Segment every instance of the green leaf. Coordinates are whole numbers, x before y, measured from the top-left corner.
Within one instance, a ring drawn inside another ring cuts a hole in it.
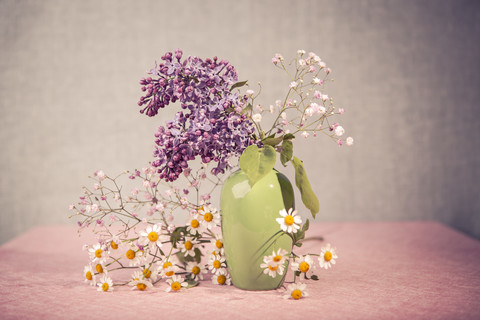
[[[272,170],[276,162],[276,154],[275,149],[271,146],[267,145],[263,148],[259,148],[255,145],[251,145],[245,149],[240,158],[239,163],[240,168],[246,173],[250,181],[252,187],[258,181],[262,178]]]
[[[289,133],[287,134],[285,134],[283,138],[285,139],[283,140],[290,140],[295,138],[295,136],[293,134]]]
[[[283,141],[283,136],[275,137],[272,135],[262,140],[262,143],[265,145],[269,145],[273,147],[274,147]]]
[[[317,275],[313,275],[309,278],[315,281],[318,281],[319,279]]]
[[[246,107],[243,109],[241,113],[244,114],[245,114],[253,110],[253,107],[251,103],[248,103]]]
[[[232,85],[232,87],[230,88],[230,92],[231,91],[236,88],[239,88],[247,84],[249,82],[247,81],[249,80],[245,81],[238,82]]]
[[[283,166],[286,166],[286,163],[292,159],[293,153],[293,143],[289,140],[284,140],[282,144],[282,151],[280,154],[280,159]]]
[[[302,200],[305,206],[311,211],[313,218],[315,218],[315,216],[319,211],[319,200],[315,195],[312,189],[309,181],[306,174],[302,161],[295,157],[293,157],[292,163],[295,169],[295,181],[296,185],[300,191]]]

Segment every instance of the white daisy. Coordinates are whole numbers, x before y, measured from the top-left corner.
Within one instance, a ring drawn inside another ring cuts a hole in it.
[[[294,272],[299,271],[307,277],[311,277],[312,274],[315,267],[313,259],[308,255],[304,255],[306,256],[301,256],[295,259],[291,264],[291,268]]]
[[[104,263],[107,259],[109,254],[108,250],[106,250],[105,246],[100,243],[97,243],[88,249],[91,260],[94,263]]]
[[[144,245],[149,245],[152,250],[156,247],[161,247],[162,245],[162,241],[164,237],[161,236],[161,225],[159,224],[155,224],[155,225],[146,227],[146,230],[140,232],[140,236],[141,236],[140,242]]]
[[[100,263],[98,263],[95,265],[95,269],[98,274],[101,274],[105,272],[106,274],[107,270],[105,268],[104,264]]]
[[[84,274],[85,282],[91,284],[89,285],[95,286],[96,284],[96,280],[95,278],[93,269],[91,265],[88,265],[84,267]]]
[[[168,256],[170,257],[166,257],[160,261],[158,269],[158,273],[163,277],[170,277],[174,276],[176,272],[178,272],[179,269],[177,265],[177,259],[173,256]]]
[[[210,273],[218,274],[221,270],[226,268],[225,257],[215,253],[212,253],[209,258],[208,267],[208,269],[212,272]]]
[[[120,241],[118,237],[117,236],[113,236],[115,237],[111,237],[113,238],[107,242],[109,242],[109,247],[114,250],[118,250],[120,243]]]
[[[136,266],[140,265],[144,263],[146,259],[143,251],[139,250],[136,246],[131,245],[125,253],[125,255],[129,261],[129,266]]]
[[[200,218],[198,214],[193,214],[188,220],[186,224],[187,226],[187,231],[191,233],[189,234],[195,235],[197,232],[201,234],[203,230],[203,227],[200,222]]]
[[[102,291],[106,292],[113,291],[113,283],[111,279],[105,275],[103,275],[100,280],[99,283],[97,283],[98,288],[97,291]]]
[[[283,275],[285,267],[286,256],[288,252],[281,248],[279,248],[277,252],[273,251],[271,256],[265,256],[263,260],[265,262],[259,266],[264,269],[264,273],[274,278],[279,274],[279,275]]]
[[[286,293],[283,297],[285,299],[293,298],[293,299],[297,300],[303,297],[308,297],[308,293],[304,290],[306,289],[306,284],[300,283],[292,283],[294,284],[289,284],[287,288]]]
[[[220,225],[220,221],[221,221],[220,215],[216,208],[205,205],[205,206],[200,207],[199,211],[198,212],[200,221],[203,226],[210,230],[215,227]]]
[[[184,281],[184,280],[181,276],[177,276],[175,275],[165,281],[169,284],[169,286],[166,290],[166,292],[177,292],[181,290],[183,288],[189,285],[188,284],[188,283]]]
[[[320,267],[321,268],[327,269],[331,267],[332,267],[332,265],[336,264],[336,260],[338,257],[336,252],[336,248],[330,246],[332,245],[328,244],[326,246],[321,248],[321,253],[319,258],[318,259]]]
[[[283,217],[281,218],[277,218],[276,220],[280,225],[281,229],[285,232],[290,233],[296,233],[299,228],[300,230],[300,225],[302,222],[301,216],[297,215],[297,210],[293,210],[293,208],[290,208],[288,212],[284,209],[280,210],[279,214]]]
[[[142,272],[144,278],[154,282],[157,280],[158,273],[157,268],[152,267],[154,266],[148,266],[150,267],[145,266]]]
[[[192,262],[188,262],[186,267],[186,271],[192,273],[196,279],[197,278],[199,280],[203,280],[203,274],[207,273],[208,271],[207,269],[206,271],[205,265],[200,262],[201,263],[197,263],[196,261]]]
[[[220,255],[224,255],[224,248],[223,239],[221,233],[217,234],[215,234],[215,238],[211,240],[211,244],[213,245],[213,252],[218,254]]]
[[[198,242],[192,237],[185,236],[185,239],[182,245],[181,252],[184,253],[185,256],[190,256],[194,257],[195,255],[195,251],[194,251],[198,244]]]
[[[151,282],[147,279],[144,276],[142,272],[138,271],[135,271],[132,277],[132,281],[129,282],[128,285],[132,286],[132,290],[137,289],[141,291],[143,291],[147,289],[148,288],[152,288],[153,286]]]
[[[219,285],[231,285],[231,278],[227,270],[228,269],[221,269],[219,272],[212,276],[212,283]]]

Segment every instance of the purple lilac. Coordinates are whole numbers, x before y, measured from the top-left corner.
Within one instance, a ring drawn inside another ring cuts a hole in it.
[[[188,162],[200,156],[203,163],[217,162],[217,166],[212,169],[212,174],[224,173],[229,166],[228,159],[233,156],[239,156],[247,146],[254,142],[250,137],[254,130],[253,124],[246,116],[237,114],[233,110],[237,107],[242,107],[245,103],[245,98],[231,92],[230,87],[237,82],[237,74],[235,68],[227,62],[216,58],[203,60],[197,57],[189,57],[181,63],[182,51],[177,49],[174,54],[166,53],[161,59],[165,61],[149,72],[154,78],[150,77],[141,80],[142,89],[147,94],[140,98],[139,105],[144,107],[140,112],[150,116],[155,116],[159,109],[178,101],[184,111],[178,112],[173,120],[167,122],[165,126],[159,127],[155,137],[156,148],[154,152],[156,159],[152,164],[157,167],[161,178],[170,181],[176,180],[181,173],[188,168]]]

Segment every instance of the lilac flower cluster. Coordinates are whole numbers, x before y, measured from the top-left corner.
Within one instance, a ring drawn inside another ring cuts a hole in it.
[[[156,148],[154,152],[156,159],[152,164],[157,168],[161,178],[167,181],[174,181],[188,166],[188,162],[200,156],[203,163],[217,162],[217,166],[212,169],[212,173],[216,175],[225,171],[230,165],[228,161],[230,157],[240,155],[246,147],[255,142],[250,137],[254,130],[254,125],[248,117],[234,112],[243,108],[247,98],[231,92],[230,88],[237,82],[237,73],[234,67],[226,61],[215,58],[203,60],[197,57],[190,56],[182,62],[182,51],[177,49],[174,55],[170,52],[166,53],[162,58],[163,62],[149,72],[151,76],[140,81],[143,90],[146,94],[140,98],[139,105],[144,108],[139,111],[151,117],[156,115],[159,109],[178,101],[184,111],[177,112],[174,119],[159,127],[155,137]]]

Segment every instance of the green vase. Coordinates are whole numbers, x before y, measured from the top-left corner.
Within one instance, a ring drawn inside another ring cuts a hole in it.
[[[290,253],[292,248],[292,241],[290,237],[284,234],[279,237],[272,237],[281,229],[276,219],[280,217],[279,210],[294,208],[294,195],[292,186],[288,178],[276,170],[272,170],[265,176],[251,187],[247,176],[241,169],[233,173],[224,183],[221,192],[221,203],[222,229],[226,260],[233,284],[240,289],[253,290],[272,290],[280,287],[283,283],[288,266],[285,266],[284,275],[278,275],[274,278],[264,273],[260,266],[265,255],[271,255],[273,250],[283,249]]]

